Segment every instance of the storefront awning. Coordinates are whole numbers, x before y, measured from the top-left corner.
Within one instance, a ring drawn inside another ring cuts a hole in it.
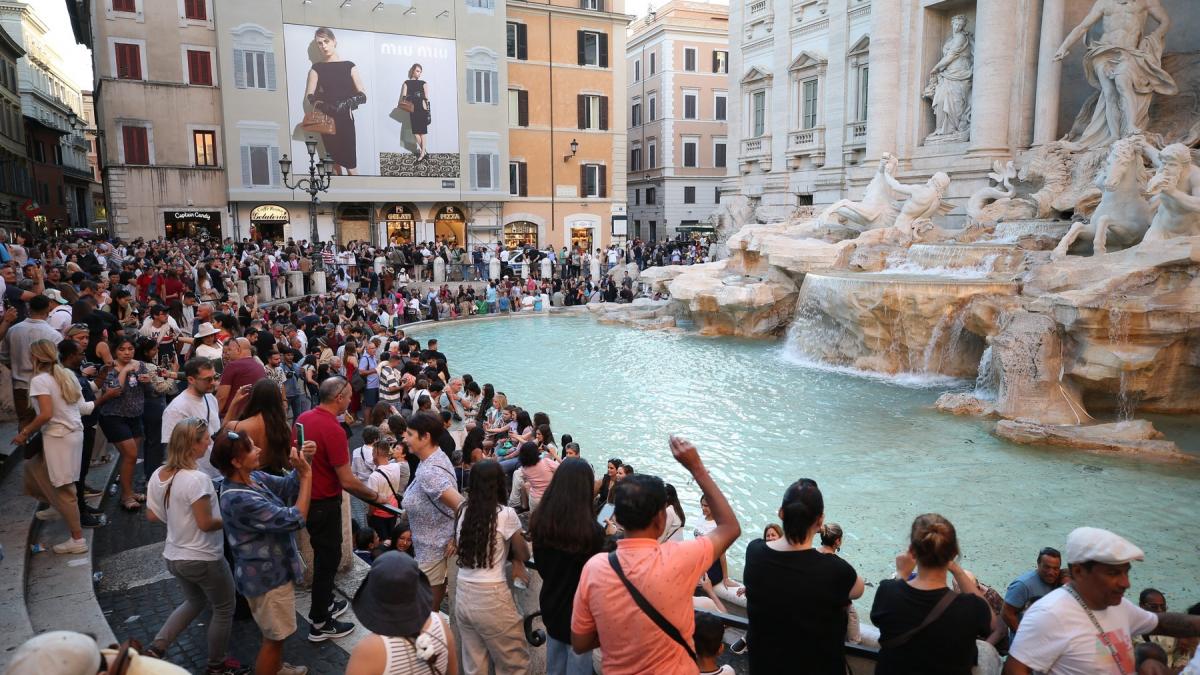
[[[681,225],[675,228],[677,232],[716,232],[716,227],[709,225]]]

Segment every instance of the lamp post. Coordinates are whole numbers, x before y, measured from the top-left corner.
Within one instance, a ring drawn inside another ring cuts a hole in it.
[[[288,176],[291,171],[292,160],[285,153],[279,161],[284,186],[293,190],[301,190],[310,194],[310,241],[314,246],[320,241],[317,228],[317,211],[318,195],[328,190],[333,172],[333,160],[328,153],[322,161],[317,158],[317,140],[310,139],[305,141],[310,161],[308,177],[297,178],[293,183],[288,183]]]

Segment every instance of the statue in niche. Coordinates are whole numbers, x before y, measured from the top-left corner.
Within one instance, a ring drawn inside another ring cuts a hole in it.
[[[1200,168],[1195,167],[1190,149],[1183,144],[1173,144],[1159,151],[1148,143],[1142,142],[1142,150],[1159,169],[1149,183],[1146,191],[1156,199],[1157,211],[1143,241],[1163,240],[1174,237],[1200,235]]]
[[[942,57],[931,70],[928,83],[923,93],[924,97],[930,99],[936,121],[935,131],[926,138],[926,143],[956,142],[969,140],[971,113],[971,99],[973,75],[973,35],[966,30],[967,16],[957,15],[951,19],[952,34],[942,47]]]
[[[1161,61],[1170,19],[1160,0],[1097,0],[1086,18],[1068,34],[1054,57],[1055,61],[1063,60],[1072,48],[1097,23],[1101,24],[1103,33],[1099,40],[1089,44],[1084,59],[1085,74],[1090,84],[1100,90],[1083,106],[1070,139],[1084,148],[1104,146],[1118,139],[1140,134],[1148,127],[1150,103],[1154,94],[1171,95],[1179,93],[1175,81],[1162,67]],[[1159,24],[1151,34],[1145,36],[1144,27],[1148,17],[1155,19]]]

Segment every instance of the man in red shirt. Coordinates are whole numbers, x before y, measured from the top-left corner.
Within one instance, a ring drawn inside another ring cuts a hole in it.
[[[238,410],[230,410],[235,393],[243,386],[249,386],[266,377],[265,367],[253,358],[249,341],[242,336],[228,341],[224,347],[223,357],[224,365],[216,395],[220,408],[220,415],[224,419],[228,414],[232,420],[241,412],[240,405]]]
[[[317,449],[312,461],[312,497],[306,523],[313,551],[313,575],[311,597],[309,641],[316,642],[343,637],[354,630],[354,624],[335,620],[347,607],[346,601],[334,601],[334,578],[340,565],[342,544],[342,490],[364,500],[375,500],[376,494],[355,477],[351,470],[347,434],[340,421],[349,406],[353,393],[351,385],[343,378],[334,376],[324,380],[319,387],[319,405],[299,416],[295,424],[304,429],[304,440],[315,442]]]
[[[619,541],[614,555],[626,579],[677,632],[678,642],[641,610],[611,564],[609,554],[599,553],[585,563],[574,599],[571,628],[573,649],[578,654],[600,647],[604,675],[631,675],[635,673],[654,673],[658,675],[695,675],[699,670],[689,651],[693,651],[694,613],[692,601],[693,590],[702,575],[740,535],[740,525],[729,504],[705,468],[694,446],[685,440],[671,436],[670,444],[675,459],[691,474],[708,503],[717,526],[706,535],[690,541],[657,543],[666,526],[666,491],[661,478],[637,473],[618,482],[614,498],[616,520],[625,530],[625,538]]]

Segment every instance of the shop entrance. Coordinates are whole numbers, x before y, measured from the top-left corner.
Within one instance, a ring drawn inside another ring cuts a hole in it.
[[[574,225],[571,229],[571,244],[573,248],[576,247],[585,252],[594,252],[593,241],[593,235],[594,229],[590,226],[580,227]]]
[[[164,212],[164,233],[167,240],[187,238],[204,240],[221,238],[221,226],[220,211],[177,210]]]
[[[504,247],[511,249],[523,249],[526,247],[538,247],[538,226],[534,223],[527,221],[515,221],[504,225]]]
[[[251,239],[258,241],[283,241],[285,234],[284,227],[290,223],[290,215],[286,208],[276,205],[269,204],[256,207],[250,212],[251,230]]]
[[[370,241],[370,206],[362,203],[350,203],[342,206],[338,213],[338,223],[340,227],[339,245],[345,245],[352,241]]]
[[[465,241],[466,220],[464,211],[460,207],[452,205],[446,205],[437,210],[434,216],[434,232],[436,240],[455,247],[462,246]]]
[[[384,223],[387,242],[389,246],[398,246],[416,241],[416,227],[417,213],[415,208],[409,204],[396,204],[384,210],[382,219]]]

